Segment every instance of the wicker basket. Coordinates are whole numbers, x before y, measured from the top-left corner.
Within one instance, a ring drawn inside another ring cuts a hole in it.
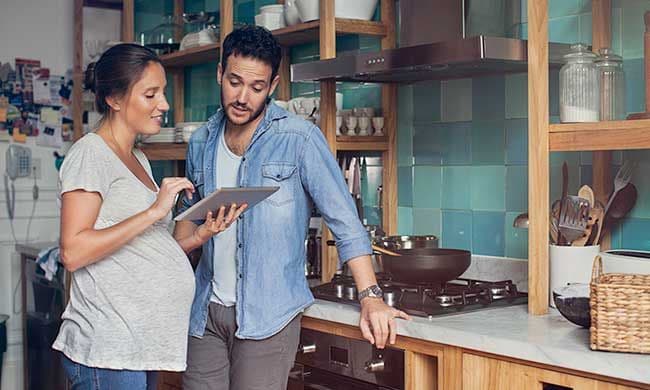
[[[595,259],[592,271],[590,302],[591,314],[591,349],[596,350],[641,353],[650,354],[650,275],[603,273],[602,258],[598,255]]]

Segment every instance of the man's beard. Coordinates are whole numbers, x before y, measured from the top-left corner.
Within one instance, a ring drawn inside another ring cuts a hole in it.
[[[249,119],[244,123],[236,125],[238,126],[244,126],[258,119],[258,118],[263,112],[266,107],[266,104],[269,100],[269,95],[268,92],[264,101],[257,110],[253,112]],[[227,107],[223,106],[224,99],[223,92],[223,88],[220,93],[221,99],[221,104],[226,117],[229,122],[234,124],[234,121],[230,117],[228,113]]]

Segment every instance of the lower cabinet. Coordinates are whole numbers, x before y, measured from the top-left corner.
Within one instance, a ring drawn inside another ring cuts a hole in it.
[[[629,390],[641,388],[620,385],[583,377],[506,361],[472,354],[464,352],[462,360],[462,390],[518,390],[522,389],[539,390]]]
[[[530,365],[526,362],[492,355],[479,353],[452,346],[438,344],[406,337],[399,337],[396,347],[405,350],[405,390],[650,390],[650,385],[634,384],[621,385],[619,381],[587,374],[560,372],[558,368]],[[359,328],[316,320],[303,318],[303,327],[362,340]],[[157,390],[182,390],[182,373],[160,372]]]

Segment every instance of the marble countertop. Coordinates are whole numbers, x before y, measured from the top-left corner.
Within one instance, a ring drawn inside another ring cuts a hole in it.
[[[398,320],[398,334],[438,343],[490,353],[553,366],[566,368],[650,385],[650,355],[604,352],[589,350],[589,331],[578,327],[568,322],[553,308],[547,316],[532,316],[528,314],[526,304],[504,308],[496,308],[458,315],[438,317],[431,319],[415,317],[410,321]],[[305,311],[305,316],[354,326],[358,324],[359,312],[357,307],[317,299],[315,303]]]

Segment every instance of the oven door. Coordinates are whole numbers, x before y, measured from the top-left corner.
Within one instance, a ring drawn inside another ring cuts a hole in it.
[[[289,375],[288,390],[393,390],[393,389],[362,381],[331,372],[303,365],[296,363]]]

